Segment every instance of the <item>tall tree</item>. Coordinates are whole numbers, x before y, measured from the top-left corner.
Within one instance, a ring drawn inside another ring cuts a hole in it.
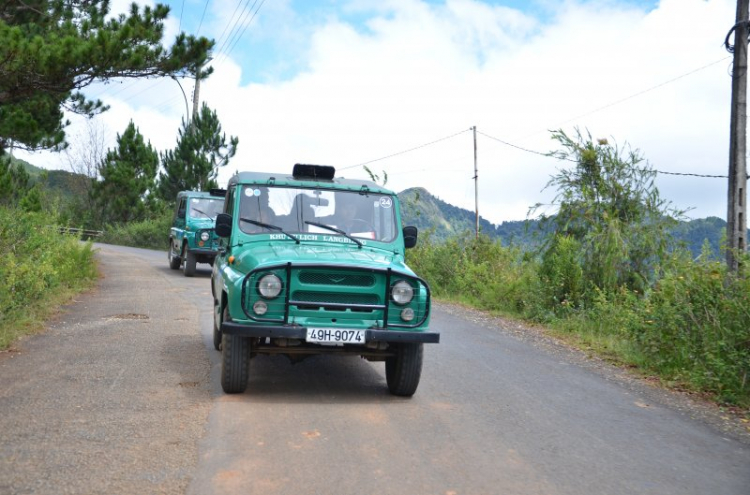
[[[159,174],[159,194],[165,201],[173,201],[179,191],[186,190],[206,190],[217,186],[215,179],[218,173],[218,168],[226,165],[235,154],[238,143],[238,137],[230,137],[228,144],[221,127],[217,114],[204,103],[200,112],[193,121],[188,123],[183,120],[178,139],[176,149],[165,152],[161,158],[164,172]]]
[[[17,146],[27,149],[58,148],[65,139],[63,109],[90,116],[107,109],[101,101],[87,100],[80,91],[91,83],[116,78],[133,78],[170,75],[194,75],[199,72],[202,79],[210,74],[212,69],[203,67],[214,42],[180,33],[169,50],[162,46],[163,22],[170,10],[164,5],[140,8],[133,3],[128,14],[109,18],[110,0],[6,0],[0,3],[0,156],[11,141]]]
[[[23,209],[29,211],[41,211],[41,198],[38,184],[35,184],[20,162],[15,162],[10,156],[4,156],[0,158],[0,206],[19,206]]]
[[[148,196],[155,188],[155,178],[159,160],[158,154],[149,143],[145,143],[143,137],[132,120],[123,134],[117,136],[117,149],[108,151],[98,170],[102,180],[94,184],[93,194],[97,203],[101,209],[105,221],[119,223],[124,223],[145,218],[148,211]]]
[[[669,202],[661,198],[654,182],[656,172],[643,159],[638,150],[622,150],[605,140],[594,141],[590,134],[582,135],[578,129],[574,138],[559,130],[552,133],[554,138],[563,148],[550,155],[575,164],[570,168],[565,168],[551,178],[547,187],[555,187],[558,191],[553,203],[560,208],[555,216],[541,219],[552,224],[550,239],[543,254],[543,270],[551,279],[548,285],[568,288],[581,282],[586,286],[576,289],[580,294],[594,288],[608,293],[622,286],[638,290],[644,289],[652,278],[654,268],[666,253],[671,239],[670,229],[683,212],[674,209]],[[558,294],[558,299],[566,299],[566,294]]]

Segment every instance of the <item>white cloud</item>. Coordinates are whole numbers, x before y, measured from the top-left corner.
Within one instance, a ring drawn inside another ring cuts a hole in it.
[[[669,171],[723,175],[728,167],[730,59],[614,105],[608,105],[728,56],[721,45],[735,18],[733,0],[663,0],[649,11],[613,2],[556,2],[543,20],[520,11],[472,0],[452,0],[436,5],[414,0],[400,2],[350,2],[338,17],[329,12],[304,19],[285,2],[270,3],[250,32],[267,38],[274,30],[299,46],[295,53],[281,38],[285,60],[278,61],[279,75],[266,74],[262,82],[242,83],[250,69],[219,57],[214,75],[201,86],[201,100],[216,110],[226,133],[240,137],[237,155],[219,176],[224,181],[236,170],[289,171],[294,162],[323,163],[343,168],[418,146],[476,125],[479,131],[542,153],[554,148],[548,129],[588,128],[595,137],[611,137],[641,149],[655,168]],[[494,222],[523,218],[531,204],[550,201],[551,191],[540,192],[559,162],[512,148],[479,135],[480,214]],[[450,203],[474,210],[472,133],[466,132],[456,137],[370,165],[374,171],[386,170],[393,190],[420,185]],[[161,149],[173,147],[185,103],[174,81],[165,81],[142,95],[104,93],[113,109],[106,118],[111,128],[121,133],[131,117],[150,141]],[[665,197],[681,207],[695,206],[692,216],[724,215],[726,208],[726,180],[660,176],[657,183]],[[233,2],[216,2],[224,16],[203,25],[225,28]],[[348,177],[367,177],[361,166],[341,172]],[[283,76],[291,60],[297,69],[291,77]],[[365,23],[346,21],[355,12]],[[285,32],[280,31],[285,15],[290,20]]]

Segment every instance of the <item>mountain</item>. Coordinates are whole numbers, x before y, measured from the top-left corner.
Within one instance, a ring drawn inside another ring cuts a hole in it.
[[[432,195],[423,188],[410,188],[398,194],[402,204],[403,225],[415,225],[422,231],[432,230],[432,238],[440,242],[451,236],[475,231],[475,212],[451,205]],[[677,243],[685,246],[696,256],[700,255],[704,242],[708,241],[714,259],[721,258],[720,244],[725,232],[726,222],[717,217],[678,222],[672,233]],[[480,231],[491,238],[500,240],[503,245],[517,245],[527,248],[538,245],[542,236],[538,220],[505,221],[498,225],[493,224],[480,216]]]
[[[11,157],[11,164],[21,164],[30,177],[31,184],[39,184],[43,191],[48,195],[48,199],[53,197],[61,200],[67,202],[82,194],[87,194],[87,183],[90,179],[84,175],[61,170],[48,170],[37,167],[23,160]]]
[[[473,234],[476,228],[476,213],[447,203],[429,193],[426,189],[417,187],[405,190],[398,194],[401,204],[404,225],[414,225],[421,231],[431,230],[431,234],[434,239],[441,241],[451,236],[468,233]],[[534,220],[504,222],[499,225],[495,225],[480,215],[479,222],[480,232],[492,238],[501,240],[503,245],[515,244],[529,246],[538,244],[538,222]]]

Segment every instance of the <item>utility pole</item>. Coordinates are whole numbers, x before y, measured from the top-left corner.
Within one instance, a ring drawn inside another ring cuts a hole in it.
[[[746,146],[747,96],[748,38],[748,15],[750,0],[738,0],[737,5],[736,23],[734,27],[734,38],[730,135],[730,148],[728,182],[727,246],[726,257],[728,267],[730,271],[737,271],[739,265],[738,256],[745,252],[747,245],[746,241],[747,225],[746,213],[747,181]]]
[[[192,119],[194,122],[198,114],[199,108],[199,103],[200,81],[200,67],[196,70],[195,80],[195,85],[193,99],[193,117]]]
[[[474,172],[475,174],[473,178],[475,181],[475,236],[478,240],[479,226],[478,197],[478,180],[477,157],[476,125],[472,127],[473,134],[474,156]]]

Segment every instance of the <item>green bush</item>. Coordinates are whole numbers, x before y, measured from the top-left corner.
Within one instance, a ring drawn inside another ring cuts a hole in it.
[[[483,235],[477,238],[472,234],[468,233],[462,236],[450,238],[442,243],[435,243],[429,235],[423,237],[416,248],[408,252],[408,263],[415,271],[430,284],[431,289],[436,296],[467,302],[480,308],[512,314],[526,313],[537,305],[536,299],[539,291],[537,281],[536,264],[525,257],[523,252],[517,247],[503,247],[499,241],[494,241]]]
[[[97,276],[96,268],[90,243],[82,243],[74,236],[60,234],[53,218],[46,214],[26,212],[15,208],[0,207],[0,257],[4,260],[0,267],[0,348],[6,348],[23,329],[19,322],[25,321],[37,314],[45,311],[50,299],[67,290],[78,290],[89,285]]]
[[[666,381],[713,393],[722,402],[750,407],[750,286],[750,273],[729,276],[723,263],[713,261],[711,252],[694,261],[688,251],[674,251],[653,274],[654,280],[645,291],[623,284],[619,288],[604,290],[591,283],[580,262],[579,242],[569,237],[559,236],[539,261],[529,254],[512,247],[505,247],[482,236],[477,239],[468,234],[435,244],[429,235],[421,237],[418,247],[407,252],[409,265],[429,283],[434,295],[509,315],[546,323],[572,337],[576,341],[617,360],[659,375]],[[750,267],[750,257],[743,266]]]
[[[105,227],[104,234],[100,239],[101,242],[111,244],[136,247],[159,250],[166,250],[168,242],[168,237],[172,219],[171,213],[166,212],[151,219],[119,225],[109,225]]]
[[[747,274],[729,275],[724,263],[702,259],[694,261],[686,254],[677,254],[671,261],[643,305],[642,316],[643,326],[634,330],[633,335],[648,358],[647,365],[669,379],[687,383],[716,394],[724,402],[750,404],[750,282]]]

